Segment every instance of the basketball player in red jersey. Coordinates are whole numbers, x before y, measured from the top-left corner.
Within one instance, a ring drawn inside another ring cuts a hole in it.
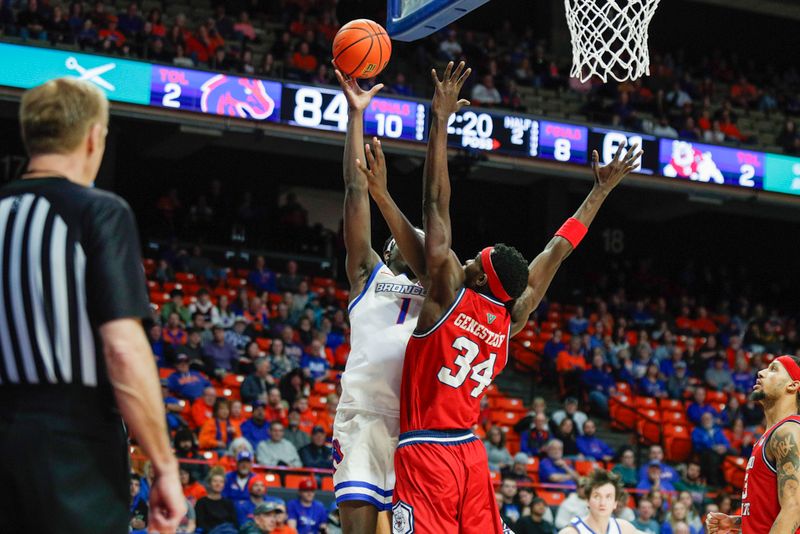
[[[763,404],[768,429],[755,445],[747,465],[742,494],[742,516],[731,516],[720,513],[712,513],[707,517],[706,524],[708,533],[779,534],[800,533],[800,428],[800,358],[784,355],[773,360],[767,368],[760,371],[750,398]]]
[[[432,74],[436,88],[432,104],[432,122],[425,169],[423,204],[426,264],[428,277],[427,292],[415,331],[407,346],[401,386],[400,415],[401,434],[395,458],[396,477],[392,522],[394,534],[502,533],[503,529],[490,476],[485,448],[469,429],[477,422],[482,395],[506,363],[509,338],[523,328],[531,312],[538,304],[561,263],[582,238],[606,196],[633,167],[638,156],[633,148],[620,160],[621,147],[613,163],[599,169],[597,153],[593,154],[596,184],[584,203],[529,267],[518,250],[502,244],[486,248],[462,267],[452,252],[449,209],[450,187],[447,165],[447,124],[449,116],[468,103],[457,96],[470,71],[461,63],[454,69],[451,61],[441,82],[434,70]]]

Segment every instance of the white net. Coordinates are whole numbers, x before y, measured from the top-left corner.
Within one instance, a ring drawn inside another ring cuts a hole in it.
[[[573,66],[570,74],[584,82],[597,75],[606,83],[610,77],[618,81],[633,80],[649,73],[648,26],[661,0],[564,0],[573,50]]]

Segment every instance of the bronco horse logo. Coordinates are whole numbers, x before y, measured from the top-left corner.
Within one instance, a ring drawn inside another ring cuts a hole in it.
[[[222,115],[260,120],[266,119],[274,112],[275,104],[260,80],[235,77],[219,74],[206,81],[201,87],[201,108],[203,112]]]

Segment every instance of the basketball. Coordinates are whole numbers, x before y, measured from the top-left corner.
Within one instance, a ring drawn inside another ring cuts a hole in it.
[[[383,71],[387,64],[391,55],[392,47],[391,41],[386,31],[380,24],[368,19],[356,19],[344,25],[338,32],[333,41],[333,62],[342,73],[354,78],[373,78]]]

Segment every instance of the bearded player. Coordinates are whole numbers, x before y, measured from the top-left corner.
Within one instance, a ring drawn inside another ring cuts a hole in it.
[[[347,79],[337,70],[336,75],[348,102],[349,114],[343,164],[345,188],[344,217],[344,236],[347,253],[346,268],[351,290],[351,301],[348,308],[351,327],[351,349],[341,382],[342,393],[334,423],[333,435],[335,493],[345,534],[372,534],[380,522],[380,532],[389,532],[388,512],[391,508],[394,474],[393,459],[399,433],[399,411],[400,381],[406,344],[414,328],[422,305],[423,291],[413,272],[424,273],[424,253],[420,234],[402,214],[387,194],[382,196],[379,204],[393,234],[380,257],[371,246],[369,186],[366,175],[358,169],[358,164],[364,162],[363,113],[383,84],[378,84],[368,92],[362,90],[354,79]],[[384,156],[379,152],[380,170],[374,159],[370,158],[373,175],[382,169],[385,184]]]
[[[767,430],[755,445],[747,465],[742,494],[741,516],[731,516],[720,513],[710,513],[706,521],[708,533],[785,534],[800,532],[800,468],[800,415],[800,358],[784,355],[773,360],[767,368],[760,371],[750,399],[759,401],[764,408]]]
[[[469,429],[477,423],[481,399],[492,380],[506,365],[509,338],[521,330],[544,294],[558,268],[582,238],[606,196],[633,167],[638,155],[632,149],[620,160],[621,147],[611,165],[599,169],[597,152],[593,154],[595,186],[573,218],[567,221],[543,251],[529,266],[517,249],[501,244],[486,248],[462,267],[451,252],[450,189],[446,151],[448,118],[468,102],[457,97],[470,71],[461,62],[454,70],[452,61],[445,70],[443,81],[432,71],[435,93],[432,103],[431,127],[424,176],[423,209],[425,235],[426,294],[416,328],[406,349],[401,388],[400,415],[401,434],[395,458],[396,477],[392,523],[394,534],[425,533],[499,533],[504,531],[490,478],[485,448]]]
[[[597,468],[589,475],[584,483],[584,487],[587,495],[589,512],[587,516],[573,518],[569,525],[561,530],[558,534],[641,534],[629,521],[612,517],[618,501],[627,498],[621,479],[618,475]]]

